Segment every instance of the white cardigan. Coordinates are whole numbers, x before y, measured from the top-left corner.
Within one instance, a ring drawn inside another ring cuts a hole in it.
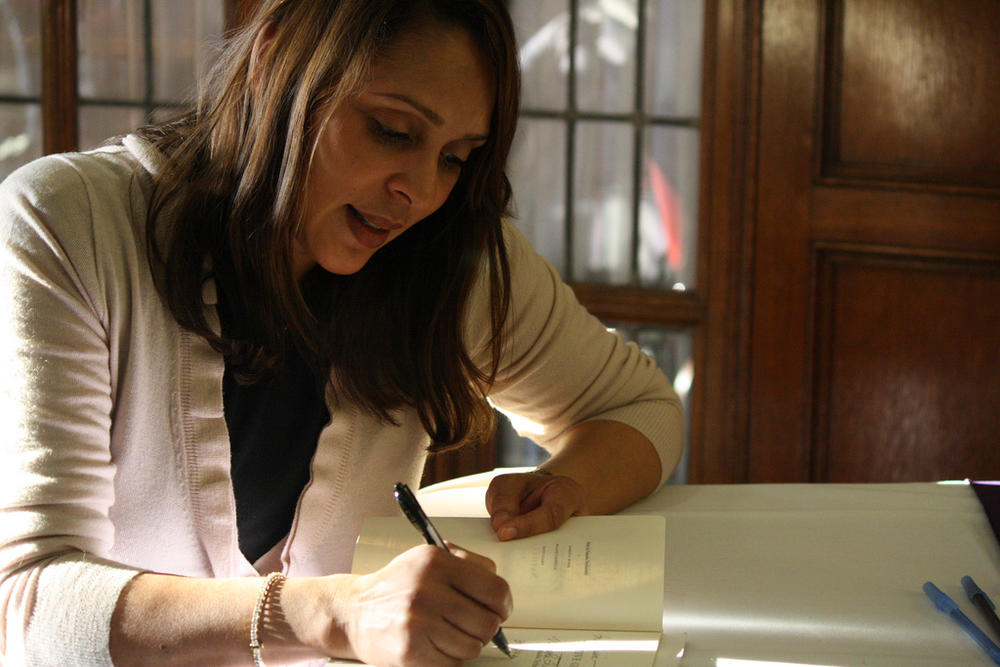
[[[397,411],[398,426],[386,426],[351,404],[330,405],[332,421],[322,432],[288,538],[254,565],[239,551],[222,394],[223,359],[202,339],[179,327],[155,290],[145,253],[146,210],[153,180],[164,158],[150,145],[131,135],[120,146],[43,158],[17,171],[0,186],[0,307],[4,311],[0,347],[0,653],[6,665],[108,665],[109,620],[123,586],[140,570],[199,577],[255,576],[278,568],[293,577],[348,571],[363,517],[397,514],[390,486],[396,481],[419,483],[428,439],[412,409]],[[578,304],[570,290],[512,227],[507,228],[513,285],[510,343],[490,400],[545,426],[542,445],[578,422],[599,417],[630,424],[651,439],[660,453],[664,480],[675,464],[682,442],[682,408],[666,378],[637,347],[610,333]],[[477,290],[470,308],[466,335],[475,361],[484,364],[489,325],[486,290]],[[217,325],[211,282],[205,292],[207,315]]]

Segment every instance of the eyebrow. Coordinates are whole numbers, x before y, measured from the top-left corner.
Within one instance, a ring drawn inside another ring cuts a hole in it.
[[[376,95],[393,99],[403,102],[412,108],[423,116],[434,125],[439,126],[443,125],[445,121],[441,116],[431,109],[409,96],[404,94],[388,93],[376,93]],[[485,141],[489,139],[488,135],[477,134],[464,135],[463,139],[471,141]]]

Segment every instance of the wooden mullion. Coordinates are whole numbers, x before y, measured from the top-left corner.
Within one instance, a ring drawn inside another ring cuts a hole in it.
[[[238,0],[224,0],[224,24],[227,31],[236,28],[239,23],[239,4]]]
[[[705,316],[705,307],[701,299],[694,293],[622,286],[601,285],[578,283],[572,283],[571,286],[580,302],[596,317],[606,322],[630,323],[669,327],[695,327],[701,325]]]
[[[78,122],[76,0],[43,0],[41,18],[42,54],[43,149],[45,154],[77,150],[79,140]]]
[[[240,27],[248,21],[260,3],[260,0],[224,0],[225,20],[225,26],[227,31],[236,29]]]

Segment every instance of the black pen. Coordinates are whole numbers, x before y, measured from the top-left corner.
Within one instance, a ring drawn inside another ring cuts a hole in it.
[[[421,532],[427,543],[448,550],[443,539],[422,509],[415,496],[406,484],[399,482],[394,485],[394,495],[407,519]],[[501,627],[492,638],[493,644],[509,657],[514,657]]]
[[[995,605],[982,589],[978,586],[970,576],[966,575],[961,580],[962,585],[967,595],[976,607],[979,608],[998,637],[1000,637],[1000,621],[995,610]]]

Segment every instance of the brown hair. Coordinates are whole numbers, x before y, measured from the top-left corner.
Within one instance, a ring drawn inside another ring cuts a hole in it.
[[[431,438],[433,451],[482,436],[494,423],[484,395],[496,375],[509,299],[510,278],[501,222],[510,201],[510,186],[503,170],[514,134],[519,100],[519,74],[512,26],[502,0],[265,0],[249,24],[231,37],[193,111],[176,120],[140,130],[169,156],[169,165],[158,181],[148,220],[149,256],[162,294],[179,324],[201,335],[250,381],[279,367],[285,346],[294,344],[324,384],[328,379],[335,397],[353,400],[389,423],[392,409],[413,405]],[[301,196],[312,151],[325,115],[363,86],[374,62],[402,31],[427,18],[462,27],[473,35],[494,74],[496,98],[487,144],[472,153],[449,197],[439,209],[379,251],[355,275],[334,275],[315,267],[298,285],[291,272],[291,255],[300,217]],[[476,368],[464,346],[463,315],[473,284],[484,273],[490,294],[492,367]],[[207,323],[201,292],[206,256],[236,325],[222,336]],[[254,50],[255,39],[270,29],[268,48]]]

